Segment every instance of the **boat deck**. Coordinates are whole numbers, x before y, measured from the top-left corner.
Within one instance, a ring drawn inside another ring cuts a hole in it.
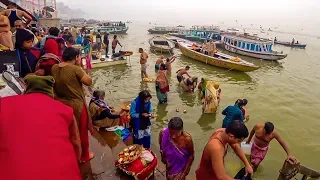
[[[247,35],[243,35],[239,34],[241,35],[227,35],[228,38],[233,39],[237,39],[235,40],[251,43],[272,43],[274,42],[268,39],[262,38],[260,38],[255,36]]]

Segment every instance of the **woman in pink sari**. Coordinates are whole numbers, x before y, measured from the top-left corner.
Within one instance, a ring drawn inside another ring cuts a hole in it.
[[[160,63],[160,70],[157,75],[156,82],[156,94],[160,104],[162,104],[167,103],[168,99],[167,92],[169,92],[169,85],[168,80],[166,74],[166,65],[162,63],[161,65]]]
[[[183,123],[182,119],[178,117],[173,117],[169,122],[168,127],[162,130],[159,135],[159,139],[161,158],[162,162],[166,165],[166,175],[168,180],[184,180],[189,173],[192,164],[194,159],[194,148],[192,140],[191,135],[184,131],[183,130]]]

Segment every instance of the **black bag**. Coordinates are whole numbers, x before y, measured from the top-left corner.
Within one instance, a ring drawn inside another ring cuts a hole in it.
[[[2,73],[4,71],[8,71],[12,73],[15,77],[19,77],[20,75],[20,65],[18,55],[16,50],[14,51],[0,51],[0,57],[1,61],[0,62],[0,73]]]
[[[245,176],[246,173],[245,168],[242,168],[236,175],[234,178],[234,179],[247,180],[252,180],[251,175],[252,174],[247,174],[249,175]]]

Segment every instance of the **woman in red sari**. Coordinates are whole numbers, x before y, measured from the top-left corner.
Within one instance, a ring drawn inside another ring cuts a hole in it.
[[[64,62],[59,64],[55,64],[52,68],[52,75],[55,80],[55,93],[58,100],[66,105],[70,106],[73,110],[74,115],[77,121],[80,135],[82,149],[82,153],[81,162],[86,162],[90,160],[94,157],[94,154],[89,152],[89,142],[88,131],[89,129],[92,135],[93,131],[92,122],[89,114],[87,110],[84,90],[83,85],[89,86],[92,85],[92,79],[81,67],[76,65],[80,59],[80,54],[79,50],[71,47],[65,49],[63,56]]]

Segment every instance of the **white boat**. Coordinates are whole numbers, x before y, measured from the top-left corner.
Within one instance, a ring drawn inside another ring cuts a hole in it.
[[[163,53],[167,53],[172,52],[175,46],[175,43],[166,37],[162,36],[155,36],[149,39],[150,48],[155,51]]]
[[[252,36],[246,33],[242,34],[234,35],[228,35],[224,36],[223,41],[225,49],[228,51],[238,54],[255,58],[266,60],[279,60],[283,59],[287,57],[287,54],[285,54],[281,52],[274,51],[272,50],[273,42],[272,40],[256,37],[258,36]]]
[[[121,22],[121,21],[119,22],[109,22],[101,24],[98,25],[94,27],[94,31],[95,33],[99,31],[101,32],[99,33],[104,33],[106,32],[112,34],[126,34],[129,28],[129,27],[125,25],[126,24]]]

